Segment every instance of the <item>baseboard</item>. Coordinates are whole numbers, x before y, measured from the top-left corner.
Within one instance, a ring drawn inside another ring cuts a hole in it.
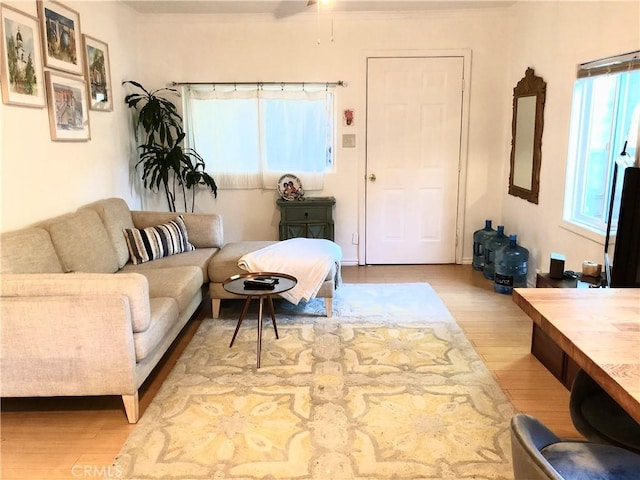
[[[358,260],[354,259],[343,259],[341,262],[341,266],[357,266],[359,265]]]

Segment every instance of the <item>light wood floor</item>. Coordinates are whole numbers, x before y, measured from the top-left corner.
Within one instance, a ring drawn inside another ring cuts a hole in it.
[[[571,424],[568,410],[568,392],[530,353],[531,321],[512,301],[511,297],[494,293],[491,282],[467,265],[445,265],[417,266],[387,266],[343,267],[343,280],[348,283],[388,283],[427,282],[431,284],[473,344],[517,410],[536,416],[561,437],[581,438]],[[120,397],[92,397],[88,398],[2,399],[1,427],[1,476],[2,480],[21,479],[102,478],[134,426],[127,423]],[[201,322],[211,312],[207,301],[198,316],[189,323],[161,364],[140,391],[141,413],[145,410]]]

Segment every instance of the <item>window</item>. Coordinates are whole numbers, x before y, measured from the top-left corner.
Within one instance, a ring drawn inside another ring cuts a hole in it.
[[[574,88],[572,104],[565,203],[564,220],[603,235],[606,233],[612,190],[615,162],[623,166],[631,164],[636,157],[640,111],[640,67],[638,51],[612,59],[581,65]],[[612,233],[615,233],[621,190],[621,182],[617,181],[614,196],[614,207],[612,211]]]
[[[188,134],[188,144],[204,158],[208,172],[214,177],[219,188],[275,188],[278,180],[283,174],[291,173],[300,177],[305,189],[321,189],[323,185],[323,175],[333,164],[334,127],[333,88],[325,86],[259,85],[251,87],[241,86],[186,86],[183,91],[186,130]]]

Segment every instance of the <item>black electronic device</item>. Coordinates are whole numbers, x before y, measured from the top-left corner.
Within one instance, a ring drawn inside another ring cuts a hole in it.
[[[549,277],[553,279],[562,279],[564,275],[565,260],[565,256],[557,253],[552,253],[550,258],[550,262]]]
[[[244,283],[244,290],[273,290],[275,289],[275,285],[264,285],[248,283]]]
[[[576,272],[571,270],[567,270],[563,272],[563,276],[560,278],[571,279],[576,279],[580,278],[580,274],[579,274]]]
[[[248,290],[259,290],[263,289],[270,290],[274,290],[275,286],[280,281],[276,278],[268,277],[254,277],[256,278],[251,278],[244,281],[244,288]]]
[[[627,167],[624,172],[622,192],[613,260],[610,283],[610,287],[640,287],[640,167]]]

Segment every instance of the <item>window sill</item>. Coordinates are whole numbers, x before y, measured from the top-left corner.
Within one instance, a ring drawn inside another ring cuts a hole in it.
[[[604,247],[605,241],[605,234],[601,233],[598,231],[563,220],[560,224],[560,228],[562,228],[582,237],[587,239]],[[615,243],[615,236],[613,233],[610,237],[610,245]]]

